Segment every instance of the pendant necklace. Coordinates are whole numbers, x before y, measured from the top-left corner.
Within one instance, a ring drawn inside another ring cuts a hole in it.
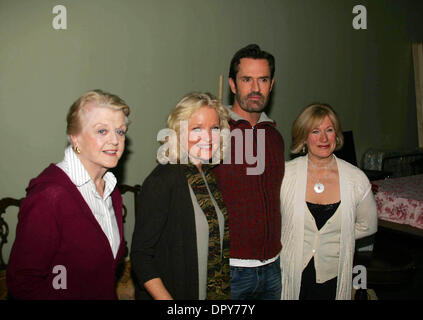
[[[315,192],[319,194],[323,192],[325,189],[325,188],[324,184],[319,181],[326,179],[329,175],[330,172],[329,172],[324,176],[319,179],[317,179],[310,171],[310,174],[312,177],[316,182],[313,189],[314,189]],[[314,168],[321,169],[329,169],[333,163],[334,157],[332,157],[332,159],[328,165],[326,166],[320,167],[316,166],[309,158],[309,161]]]

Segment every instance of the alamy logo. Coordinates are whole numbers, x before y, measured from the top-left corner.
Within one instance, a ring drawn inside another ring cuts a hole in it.
[[[353,19],[352,24],[354,29],[357,30],[363,29],[366,30],[367,28],[367,10],[365,6],[361,5],[357,5],[353,7],[353,11],[351,11],[355,14],[357,14]]]
[[[194,132],[188,132],[188,121],[180,121],[179,134],[174,130],[168,128],[160,130],[157,135],[157,141],[164,143],[159,148],[157,152],[157,160],[162,164],[178,164],[176,163],[186,164],[190,161],[194,163],[201,161],[202,163],[217,164],[221,162],[224,164],[247,164],[246,175],[260,175],[264,172],[265,166],[265,129],[249,129],[243,130],[239,129],[235,129],[231,131],[229,129],[215,130],[210,137],[205,137],[198,133]],[[209,144],[211,144],[213,149],[210,156]],[[191,151],[196,149],[196,152]]]
[[[52,271],[53,274],[57,274],[53,279],[52,285],[54,289],[58,290],[63,289],[67,289],[67,271],[65,266],[61,265],[55,265]]]
[[[56,30],[66,30],[67,28],[67,10],[65,6],[61,5],[57,5],[53,7],[52,12],[52,13],[57,15],[53,18],[52,24],[52,27]]]
[[[358,290],[359,289],[367,289],[367,271],[364,265],[357,265],[353,267],[353,274],[357,274],[353,279],[353,285],[354,289]]]

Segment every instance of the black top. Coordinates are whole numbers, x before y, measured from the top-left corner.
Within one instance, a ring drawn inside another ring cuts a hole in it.
[[[158,165],[145,180],[142,186],[139,201],[139,206],[136,218],[131,248],[131,263],[135,276],[135,293],[136,299],[151,299],[150,295],[145,291],[143,284],[154,278],[161,278],[165,286],[174,299],[193,300],[198,300],[199,296],[198,287],[198,263],[195,220],[193,205],[184,171],[181,164]]]
[[[316,204],[308,202],[306,202],[309,209],[315,220],[318,230],[320,230],[333,215],[336,211],[340,204],[340,200],[339,202],[331,204]]]

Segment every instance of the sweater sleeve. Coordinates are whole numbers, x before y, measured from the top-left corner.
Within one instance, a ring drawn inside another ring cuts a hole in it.
[[[364,195],[362,195],[357,207],[356,214],[355,231],[355,235],[356,239],[362,238],[374,234],[377,230],[377,208],[375,200],[371,189],[371,185],[366,177],[362,177],[364,181],[362,190],[364,191]]]
[[[171,188],[169,184],[169,180],[160,175],[152,173],[145,181],[142,186],[139,198],[139,207],[136,218],[131,247],[131,260],[132,268],[141,287],[143,287],[144,283],[152,279],[161,277],[160,276],[155,265],[154,259],[159,241],[167,222],[169,207]]]
[[[18,299],[44,299],[48,298],[53,290],[51,261],[58,249],[60,236],[56,220],[58,201],[60,197],[60,188],[51,187],[26,198],[22,204],[18,217],[18,222],[15,241],[10,256],[7,272],[7,284],[12,297]]]

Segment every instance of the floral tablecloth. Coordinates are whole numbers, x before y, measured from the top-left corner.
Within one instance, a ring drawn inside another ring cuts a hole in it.
[[[416,228],[423,229],[423,174],[421,175],[417,175],[405,177],[374,181],[372,183],[379,187],[375,196],[377,204],[379,219],[401,224],[406,224]]]

